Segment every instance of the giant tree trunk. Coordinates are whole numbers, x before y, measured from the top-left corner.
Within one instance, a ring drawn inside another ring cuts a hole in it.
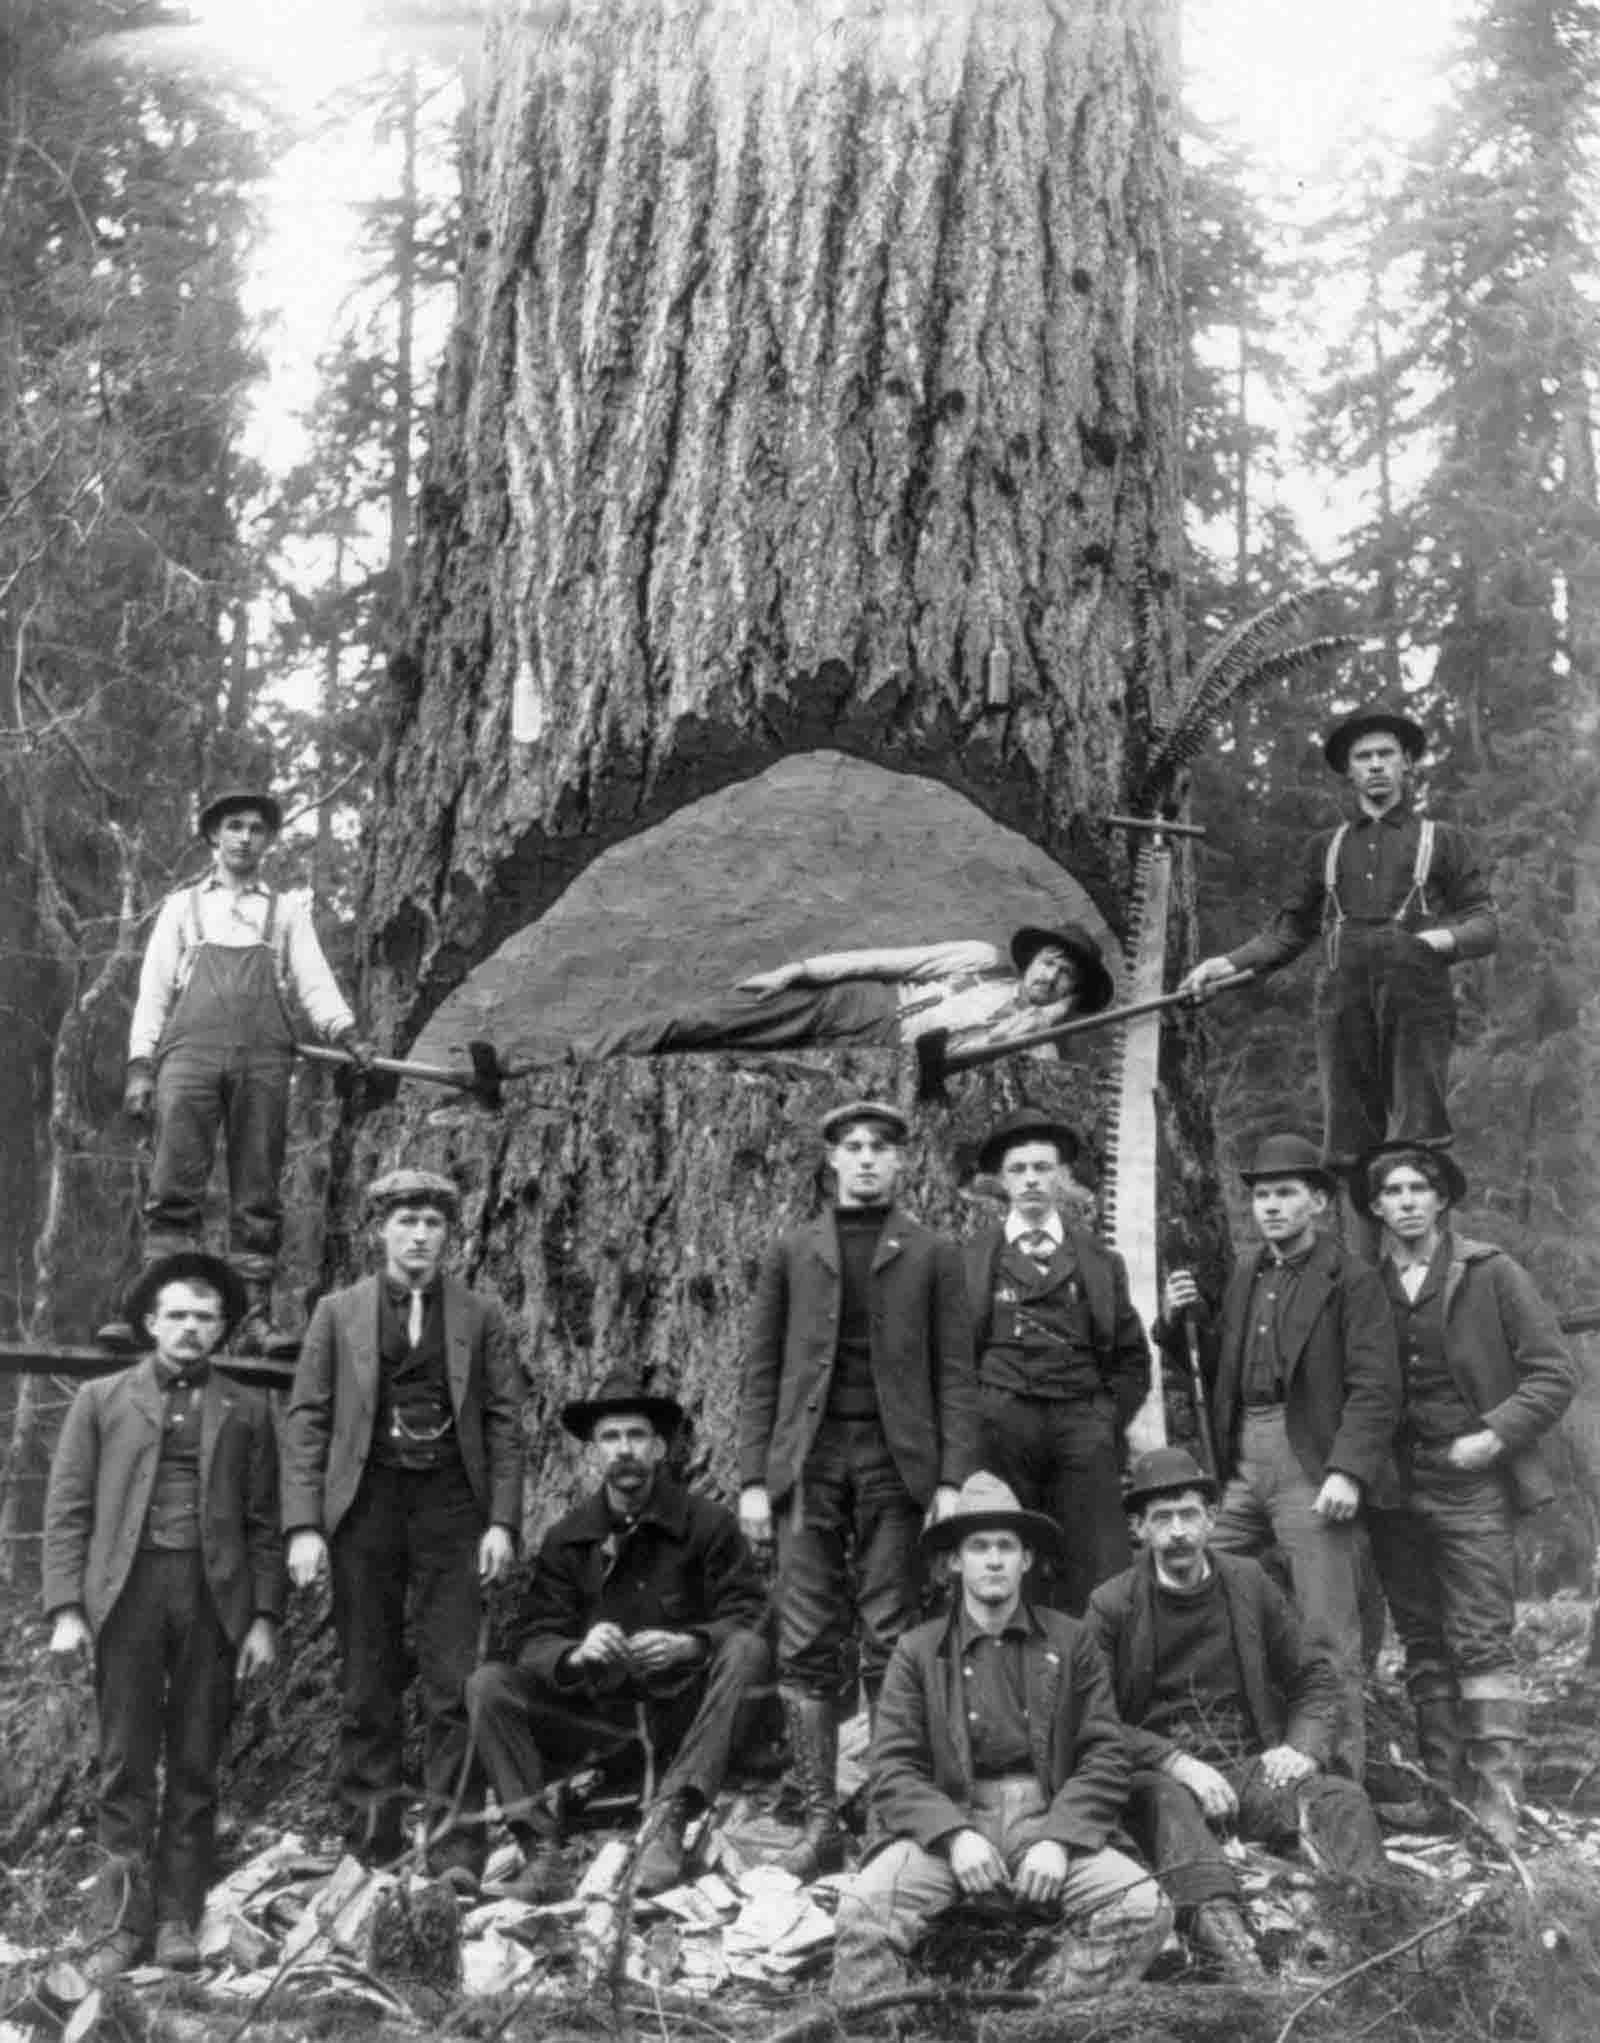
[[[463,298],[422,493],[411,645],[397,678],[365,903],[373,1015],[390,1042],[411,1043],[443,998],[610,848],[787,756],[826,747],[941,782],[1060,862],[1117,928],[1131,865],[1104,817],[1126,800],[1180,671],[1175,0],[762,0],[576,0],[560,10],[510,10],[484,72]],[[615,1361],[652,1366],[687,1395],[716,1475],[727,1478],[741,1320],[762,1241],[812,1196],[815,1117],[844,1084],[910,1085],[890,1056],[754,1062],[701,1058],[598,1067],[543,1085],[555,1116],[368,1118],[337,1157],[348,1215],[360,1171],[397,1153],[450,1163],[471,1187],[469,1256],[521,1315],[539,1417]],[[963,1079],[953,1109],[923,1117],[913,1201],[935,1222],[961,1217],[948,1159],[1019,1085],[1015,1066],[999,1079]],[[1093,1058],[1025,1084],[1090,1121]],[[1180,1041],[1166,1077],[1192,1162],[1195,1085]],[[616,957],[604,1000],[627,999],[628,959]],[[787,894],[818,876],[778,870],[772,887]],[[563,1483],[541,1460],[545,1503]]]

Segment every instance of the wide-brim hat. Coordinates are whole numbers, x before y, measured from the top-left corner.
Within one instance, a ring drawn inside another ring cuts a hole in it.
[[[862,1121],[875,1122],[889,1129],[895,1141],[903,1146],[910,1138],[910,1124],[908,1118],[898,1107],[883,1101],[868,1099],[855,1099],[835,1107],[824,1115],[820,1123],[820,1131],[824,1144],[830,1146],[837,1142],[847,1127]]]
[[[1369,1149],[1359,1158],[1355,1167],[1355,1190],[1364,1196],[1368,1206],[1375,1204],[1378,1188],[1375,1179],[1387,1163],[1408,1159],[1439,1191],[1449,1206],[1454,1207],[1465,1201],[1468,1191],[1468,1181],[1464,1172],[1449,1151],[1416,1141],[1388,1140]]]
[[[459,1187],[449,1178],[439,1173],[407,1166],[389,1171],[372,1182],[367,1188],[366,1201],[369,1213],[377,1218],[403,1206],[437,1207],[452,1222],[460,1215],[461,1199]]]
[[[1013,1532],[1034,1552],[1057,1554],[1062,1548],[1062,1532],[1055,1520],[1043,1514],[1023,1508],[1012,1489],[1003,1480],[985,1471],[978,1471],[962,1484],[954,1509],[922,1532],[919,1545],[926,1558],[954,1550],[966,1536],[985,1531],[1000,1530]]]
[[[1008,1149],[1026,1141],[1049,1140],[1058,1144],[1064,1164],[1076,1164],[1082,1153],[1082,1140],[1074,1129],[1042,1108],[1024,1106],[1011,1112],[998,1121],[983,1140],[977,1155],[978,1172],[997,1174]]]
[[[1019,928],[1011,939],[1010,952],[1015,969],[1021,974],[1038,951],[1048,945],[1060,946],[1074,960],[1080,970],[1076,1004],[1080,1012],[1092,1014],[1104,1010],[1114,998],[1115,984],[1098,942],[1089,930],[1075,922],[1066,922],[1054,929],[1030,924]]]
[[[685,1420],[684,1409],[673,1398],[644,1390],[637,1378],[622,1370],[611,1372],[590,1397],[571,1401],[561,1409],[561,1423],[567,1431],[582,1440],[589,1440],[595,1425],[604,1417],[625,1414],[642,1414],[662,1437],[670,1440]]]
[[[249,1310],[249,1297],[243,1277],[221,1257],[200,1249],[183,1249],[152,1262],[139,1272],[125,1297],[122,1317],[142,1340],[144,1336],[144,1323],[163,1287],[174,1282],[204,1283],[217,1291],[221,1297],[224,1323],[223,1341],[230,1336]]]
[[[246,787],[231,787],[212,794],[201,808],[197,823],[197,835],[207,838],[212,829],[228,814],[248,809],[260,810],[274,836],[281,831],[283,819],[282,806],[275,796],[263,789]]]
[[[1124,1507],[1132,1512],[1158,1496],[1197,1490],[1214,1503],[1218,1495],[1218,1486],[1188,1451],[1182,1448],[1169,1446],[1148,1451],[1136,1458],[1131,1467],[1123,1497]]]
[[[1334,772],[1342,774],[1347,770],[1350,749],[1360,737],[1379,731],[1387,732],[1396,737],[1409,757],[1414,760],[1421,757],[1427,746],[1426,734],[1421,724],[1403,712],[1383,705],[1368,705],[1342,719],[1325,735],[1323,747],[1325,760]]]
[[[1332,1196],[1338,1189],[1334,1172],[1324,1162],[1319,1147],[1303,1136],[1290,1133],[1266,1136],[1258,1145],[1251,1165],[1240,1169],[1240,1177],[1248,1186],[1264,1179],[1298,1178]]]

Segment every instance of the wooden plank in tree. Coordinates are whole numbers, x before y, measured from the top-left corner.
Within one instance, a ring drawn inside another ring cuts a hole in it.
[[[55,1347],[32,1344],[0,1343],[0,1377],[41,1374],[80,1382],[114,1373],[138,1359],[95,1346]],[[248,1357],[223,1354],[213,1359],[216,1369],[237,1380],[269,1388],[287,1388],[293,1379],[294,1364],[291,1358]]]

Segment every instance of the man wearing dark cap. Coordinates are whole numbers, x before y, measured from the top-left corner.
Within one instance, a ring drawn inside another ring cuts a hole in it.
[[[199,817],[199,833],[214,850],[211,871],[163,901],[145,954],[129,1040],[124,1109],[137,1120],[154,1117],[155,1149],[144,1213],[144,1252],[149,1260],[201,1242],[205,1196],[219,1131],[224,1137],[229,1202],[228,1257],[248,1286],[249,1306],[242,1345],[256,1346],[270,1329],[272,1284],[282,1233],[281,1185],[296,1006],[317,1035],[346,1049],[359,1066],[373,1057],[327,966],[303,895],[275,893],[260,877],[262,862],[282,824],[281,805],[264,790],[231,788],[207,802]],[[122,1329],[115,1323],[103,1337],[114,1342]]]
[[[521,1370],[500,1307],[441,1268],[461,1201],[453,1181],[430,1171],[401,1168],[376,1180],[367,1194],[383,1256],[382,1271],[319,1301],[301,1350],[283,1430],[283,1518],[291,1580],[305,1588],[328,1566],[341,1664],[341,1716],[336,1768],[348,1847],[375,1866],[394,1861],[403,1848],[403,1699],[411,1664],[405,1642],[408,1595],[424,1725],[423,1772],[429,1867],[468,1891],[484,1862],[481,1771],[469,1762],[465,1685],[477,1655],[483,1589],[509,1568],[521,1519]]]
[[[748,1335],[739,1431],[740,1522],[758,1552],[777,1544],[779,1679],[794,1760],[806,1809],[805,1836],[786,1864],[804,1879],[842,1863],[843,1841],[836,1805],[837,1710],[854,1612],[861,1684],[871,1707],[895,1641],[916,1614],[916,1542],[926,1511],[948,1501],[975,1464],[976,1414],[970,1323],[959,1250],[895,1204],[909,1129],[898,1108],[882,1102],[854,1100],[830,1112],[820,1124],[825,1156],[837,1188],[834,1209],[778,1238],[760,1269]]]
[[[897,1643],[884,1683],[869,1763],[872,1849],[839,1900],[832,1993],[848,2001],[904,1986],[908,1959],[924,1930],[959,1899],[989,1900],[1030,1919],[1056,1919],[1062,1935],[1043,1976],[1031,1982],[1056,2001],[1088,1997],[1138,1978],[1163,1943],[1171,1913],[1149,1872],[1110,1844],[1125,1806],[1129,1777],[1127,1750],[1103,1663],[1087,1628],[1072,1616],[1025,1601],[1025,1580],[1035,1555],[1059,1546],[1054,1523],[1023,1508],[1003,1481],[981,1471],[965,1482],[951,1511],[923,1534],[924,1553],[956,1577],[960,1596],[950,1615],[912,1629]]]
[[[1266,974],[1293,960],[1321,934],[1326,961],[1317,997],[1317,1045],[1324,1100],[1323,1151],[1327,1162],[1346,1170],[1371,1146],[1391,1136],[1438,1147],[1452,1140],[1445,1095],[1455,1011],[1449,974],[1453,963],[1491,954],[1499,941],[1495,911],[1477,854],[1463,829],[1419,815],[1411,803],[1410,780],[1427,744],[1422,726],[1405,714],[1380,706],[1363,709],[1337,723],[1324,742],[1325,761],[1355,790],[1356,816],[1310,841],[1300,872],[1271,927],[1227,955],[1205,958],[1184,979],[1183,991],[1197,991],[1238,970]]]
[[[1466,1192],[1465,1176],[1449,1156],[1401,1143],[1387,1143],[1362,1159],[1368,1197],[1382,1228],[1381,1279],[1397,1331],[1405,1395],[1399,1450],[1401,1496],[1368,1514],[1375,1559],[1403,1649],[1423,1764],[1443,1794],[1469,1802],[1480,1821],[1504,1846],[1516,1842],[1527,1709],[1513,1645],[1516,1517],[1548,1503],[1556,1493],[1540,1445],[1573,1398],[1577,1373],[1555,1317],[1524,1270],[1505,1251],[1455,1232],[1452,1212]]]
[[[1005,1218],[966,1244],[967,1291],[973,1312],[980,1408],[979,1458],[985,1468],[1005,1479],[1027,1506],[1051,1518],[1063,1529],[1060,1566],[1036,1566],[1034,1598],[1081,1615],[1092,1587],[1127,1565],[1130,1552],[1119,1481],[1124,1428],[1144,1399],[1150,1380],[1149,1347],[1130,1299],[1123,1260],[1061,1212],[1082,1144],[1074,1131],[1043,1110],[1025,1106],[999,1121],[980,1148],[977,1168],[998,1180],[1008,1201]]]
[[[764,1628],[766,1597],[759,1570],[731,1512],[684,1489],[663,1466],[684,1416],[678,1404],[617,1371],[592,1396],[566,1405],[561,1422],[589,1446],[600,1486],[547,1533],[536,1562],[516,1664],[492,1663],[475,1672],[468,1689],[474,1739],[507,1822],[523,1848],[526,1867],[512,1891],[537,1902],[552,1895],[555,1826],[540,1797],[544,1786],[584,1765],[647,1756],[647,1771],[665,1765],[643,1825],[633,1891],[647,1895],[678,1884],[683,1874],[686,1824],[714,1802],[725,1777],[745,1704],[771,1674]]]
[[[272,1664],[284,1590],[274,1429],[265,1395],[213,1374],[209,1359],[245,1311],[243,1282],[225,1262],[189,1249],[147,1267],[124,1307],[149,1351],[135,1366],[84,1385],[76,1394],[56,1446],[46,1506],[43,1554],[43,1605],[55,1622],[49,1647],[62,1656],[93,1648],[100,1763],[98,1841],[105,1860],[93,1910],[99,1940],[90,1962],[97,1976],[111,1976],[136,1962],[154,1930],[156,1964],[192,1970],[199,1961],[194,1935],[211,1878],[219,1766],[236,1682]]]
[[[1372,1809],[1357,1782],[1324,1770],[1334,1749],[1340,1710],[1339,1683],[1323,1654],[1303,1647],[1296,1612],[1253,1560],[1211,1552],[1217,1487],[1185,1450],[1163,1447],[1135,1460],[1126,1499],[1142,1551],[1130,1569],[1095,1589],[1087,1618],[1109,1670],[1134,1769],[1126,1825],[1173,1901],[1190,1942],[1236,1981],[1259,1979],[1263,1971],[1241,1909],[1239,1883],[1215,1833],[1220,1827],[1281,1849],[1305,1834],[1321,1870],[1356,1879],[1383,1868],[1383,1843]]]
[[[718,1050],[754,1052],[829,1044],[865,1048],[907,1046],[936,1031],[948,1032],[948,1052],[993,1045],[1105,1009],[1113,997],[1113,982],[1094,936],[1070,921],[1055,929],[1027,926],[1015,932],[1007,953],[992,943],[971,940],[810,956],[758,974],[696,1012],[650,1016],[616,1025],[576,1048],[579,1056],[651,1055]]]
[[[1201,1341],[1210,1363],[1210,1417],[1224,1493],[1210,1542],[1213,1552],[1253,1554],[1276,1542],[1286,1560],[1310,1643],[1330,1656],[1345,1698],[1340,1753],[1357,1781],[1364,1767],[1364,1707],[1356,1544],[1358,1515],[1364,1502],[1394,1483],[1393,1451],[1400,1406],[1399,1370],[1393,1324],[1376,1270],[1317,1228],[1335,1187],[1312,1142],[1284,1133],[1263,1139],[1245,1178],[1260,1245],[1235,1264],[1214,1335],[1190,1272],[1173,1271],[1163,1293],[1162,1344],[1176,1351],[1183,1342],[1182,1317],[1199,1312]]]

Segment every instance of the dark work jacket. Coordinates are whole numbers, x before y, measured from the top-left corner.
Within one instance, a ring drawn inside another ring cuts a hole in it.
[[[1221,1583],[1231,1621],[1243,1701],[1258,1752],[1285,1743],[1320,1763],[1327,1763],[1342,1703],[1337,1678],[1325,1654],[1305,1647],[1293,1606],[1254,1560],[1212,1553],[1209,1560]],[[1152,1700],[1155,1683],[1155,1578],[1152,1557],[1143,1553],[1130,1568],[1094,1588],[1085,1619],[1105,1658],[1135,1767],[1159,1767],[1179,1746],[1164,1736],[1139,1728]]]
[[[869,1278],[871,1364],[884,1436],[906,1489],[925,1507],[940,1484],[957,1486],[976,1469],[976,1389],[969,1313],[958,1248],[895,1206],[885,1220]],[[775,1504],[794,1490],[825,1414],[835,1361],[843,1289],[836,1227],[832,1211],[778,1238],[761,1267],[749,1326],[741,1403],[738,1461],[742,1485],[765,1484]]]
[[[613,1621],[626,1633],[655,1628],[697,1633],[713,1653],[734,1631],[760,1631],[766,1616],[766,1593],[756,1563],[732,1513],[658,1473],[649,1501],[629,1534],[622,1536],[612,1522],[602,1487],[551,1527],[536,1559],[526,1612],[528,1627],[518,1651],[518,1664],[548,1681],[559,1681],[559,1664],[596,1622]]]
[[[914,1628],[898,1640],[885,1675],[869,1762],[869,1787],[873,1824],[880,1845],[898,1837],[911,1838],[927,1850],[971,1823],[971,1799],[975,1779],[965,1716],[958,1618],[954,1614]],[[1073,1852],[1101,1849],[1123,1810],[1131,1774],[1125,1734],[1115,1710],[1105,1665],[1085,1625],[1054,1609],[1032,1609],[1039,1633],[1030,1633],[1023,1646],[1027,1710],[1035,1775],[1049,1803],[1042,1834]]]
[[[1387,1503],[1397,1494],[1394,1449],[1401,1411],[1401,1381],[1395,1320],[1381,1279],[1374,1268],[1322,1234],[1311,1249],[1279,1331],[1285,1379],[1285,1422],[1290,1444],[1308,1480],[1318,1486],[1332,1470],[1361,1483],[1368,1503]],[[1219,1330],[1201,1320],[1202,1353],[1209,1365],[1212,1425],[1224,1483],[1237,1466],[1250,1301],[1256,1274],[1268,1252],[1264,1244],[1238,1259],[1224,1294]],[[1164,1323],[1157,1332],[1177,1371],[1184,1370],[1182,1325]]]
[[[1577,1388],[1577,1367],[1562,1337],[1557,1319],[1521,1266],[1500,1248],[1449,1234],[1450,1259],[1443,1292],[1445,1356],[1458,1390],[1477,1420],[1500,1436],[1507,1450],[1504,1462],[1517,1508],[1529,1512],[1550,1501],[1556,1493],[1540,1445],[1541,1436],[1562,1417]]]
[[[1091,1323],[1093,1345],[1105,1391],[1114,1398],[1119,1424],[1125,1425],[1141,1407],[1150,1385],[1150,1355],[1142,1324],[1132,1305],[1124,1259],[1081,1228],[1064,1223],[1064,1237],[1075,1259]],[[973,1316],[975,1353],[981,1357],[991,1337],[996,1267],[1005,1244],[1003,1224],[982,1230],[966,1244],[964,1254],[968,1297]]]
[[[138,1548],[153,1490],[166,1415],[165,1399],[153,1357],[82,1387],[75,1396],[57,1444],[48,1487],[43,1546],[43,1599],[46,1613],[79,1606],[97,1634],[123,1591]],[[201,1394],[200,1461],[200,1530],[205,1577],[224,1631],[237,1646],[256,1616],[278,1617],[287,1591],[278,1514],[277,1455],[272,1417],[265,1395],[211,1372]]]

